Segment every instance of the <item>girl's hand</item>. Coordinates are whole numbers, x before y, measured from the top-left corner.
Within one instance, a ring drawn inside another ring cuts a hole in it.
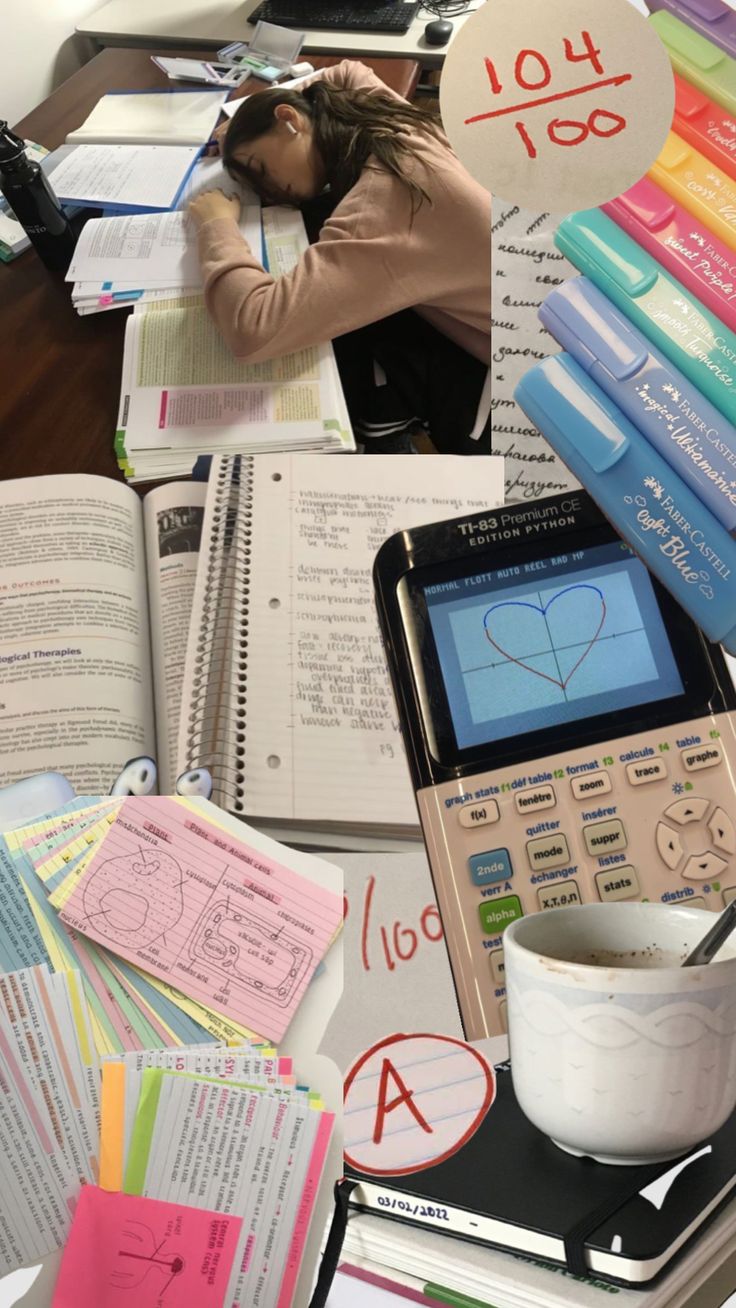
[[[224,218],[231,218],[236,221],[240,218],[241,204],[239,196],[226,196],[220,189],[202,193],[189,203],[188,212],[198,227],[213,219]]]
[[[231,122],[227,120],[214,130],[211,140],[208,144],[204,154],[208,157],[216,157],[222,155],[222,149],[227,131]]]

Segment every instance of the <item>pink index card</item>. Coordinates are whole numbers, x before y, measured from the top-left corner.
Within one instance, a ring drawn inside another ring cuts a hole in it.
[[[128,798],[60,914],[64,923],[214,1010],[276,1042],[282,1038],[318,965],[342,922],[342,898],[242,841],[187,807],[165,797]]]
[[[103,1191],[94,1185],[82,1187],[55,1288],[52,1308],[121,1308],[129,1302],[135,1308],[222,1308],[242,1223],[241,1218],[121,1193]]]

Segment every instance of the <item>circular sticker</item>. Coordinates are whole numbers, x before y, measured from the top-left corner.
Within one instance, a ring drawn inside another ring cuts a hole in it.
[[[448,1159],[462,1147],[477,1130],[495,1099],[495,1074],[486,1059],[470,1045],[443,1035],[394,1035],[369,1048],[355,1063],[346,1077],[344,1093],[344,1150],[346,1161],[356,1170],[378,1176],[402,1175],[424,1170]]]
[[[448,51],[440,83],[442,122],[455,152],[473,177],[492,193],[525,208],[565,213],[602,204],[629,188],[646,173],[662,149],[671,126],[674,107],[674,79],[668,55],[655,30],[629,0],[488,0],[468,18]]]

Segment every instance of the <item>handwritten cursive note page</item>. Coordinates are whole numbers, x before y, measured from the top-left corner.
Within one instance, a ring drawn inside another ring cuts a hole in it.
[[[495,205],[492,232],[493,283],[492,288],[492,437],[494,453],[506,459],[506,503],[520,502],[563,492],[580,485],[516,403],[512,394],[521,377],[539,360],[559,351],[559,347],[537,318],[539,307],[551,290],[577,272],[554,245],[553,234],[559,219],[545,213],[537,215],[501,201]]]

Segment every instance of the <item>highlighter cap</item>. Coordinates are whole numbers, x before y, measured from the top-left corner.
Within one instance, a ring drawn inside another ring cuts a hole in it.
[[[658,273],[654,261],[605,214],[598,209],[589,209],[568,215],[560,224],[555,234],[555,244],[581,272],[591,277],[598,285],[602,282],[612,283],[616,289],[633,298],[637,298],[651,290],[657,281]]]
[[[563,460],[576,472],[584,464],[594,473],[605,473],[617,464],[630,446],[629,430],[633,430],[628,420],[618,409],[588,378],[583,370],[572,357],[564,353],[543,360],[527,372],[516,387],[514,395],[523,410],[545,435]]]
[[[605,211],[614,217],[622,213],[623,218],[652,233],[660,232],[664,228],[676,217],[676,205],[665,192],[647,177],[643,177],[631,187],[605,206]]]
[[[711,73],[729,58],[719,47],[695,31],[688,25],[667,11],[661,10],[650,16],[649,21],[655,28],[663,43],[675,60],[679,58],[700,72]]]
[[[547,329],[580,366],[590,373],[598,365],[615,381],[624,381],[639,372],[651,354],[645,340],[633,329],[628,321],[586,277],[578,277],[570,280],[551,292],[539,310],[539,318]]]

